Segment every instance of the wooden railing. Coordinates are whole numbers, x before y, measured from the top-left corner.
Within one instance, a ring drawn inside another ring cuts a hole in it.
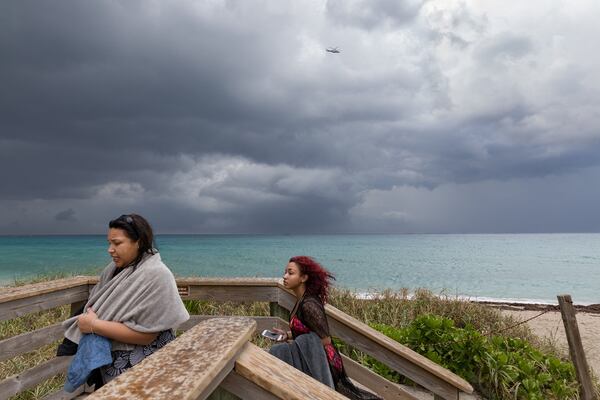
[[[460,392],[470,393],[474,390],[468,382],[406,347],[401,345],[328,304],[326,310],[332,334],[358,349],[372,356],[433,393],[436,398],[449,399],[458,399]],[[177,283],[182,300],[190,299],[242,302],[269,302],[271,317],[249,317],[253,322],[252,332],[276,326],[284,326],[296,298],[282,286],[280,279],[262,278],[178,278]],[[70,304],[72,312],[80,308],[88,297],[90,288],[98,282],[96,277],[75,277],[17,287],[0,289],[0,321],[11,319],[33,312]],[[270,373],[266,365],[248,366],[254,363],[265,363],[282,367],[265,352],[258,352],[249,344],[233,352],[220,378],[210,375],[217,385],[243,399],[266,398],[265,390],[270,391],[272,398],[291,398],[289,394],[283,395],[280,388],[266,388],[260,384],[265,376],[251,376],[251,372],[267,368],[262,374]],[[35,367],[0,381],[0,399],[4,399],[28,389],[53,376],[66,370],[71,357],[56,357]],[[0,341],[0,362],[62,339],[63,331],[59,323],[9,338]],[[349,359],[345,358],[347,372],[351,378],[378,393],[386,399],[416,399],[411,394]],[[181,361],[177,343],[184,343],[184,337],[205,335],[208,324],[215,316],[193,315],[180,329],[189,331],[130,371],[146,370],[142,365],[152,365],[159,353],[173,361]],[[51,400],[73,398],[80,394],[81,390],[73,394],[58,392],[46,398]],[[186,361],[190,363],[189,370],[193,370],[194,359],[191,355]],[[134,374],[128,371],[124,376],[132,383]],[[236,385],[251,388],[240,392],[235,389]],[[209,394],[203,388],[198,398],[204,398]],[[110,398],[132,398],[129,394]],[[113,386],[112,382],[105,386],[109,390]],[[244,335],[241,340],[246,343],[248,339]],[[142,372],[140,376],[147,377],[147,373]]]

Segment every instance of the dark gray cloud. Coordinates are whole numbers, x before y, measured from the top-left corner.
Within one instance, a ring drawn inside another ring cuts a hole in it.
[[[67,222],[72,221],[77,221],[77,219],[75,215],[75,211],[71,208],[64,210],[56,214],[54,218],[57,221],[63,221]]]
[[[426,197],[451,196],[448,187],[462,187],[462,194],[481,187],[515,190],[514,204],[541,201],[539,195],[518,190],[523,182],[538,180],[543,185],[565,185],[600,165],[600,82],[596,72],[600,59],[582,37],[596,33],[597,25],[589,16],[599,7],[591,2],[571,10],[576,19],[565,16],[560,7],[542,16],[534,4],[506,10],[483,4],[449,4],[419,1],[400,2],[326,1],[314,5],[266,2],[95,2],[60,1],[45,3],[26,1],[0,3],[0,178],[4,185],[0,193],[0,233],[57,232],[91,232],[104,229],[105,221],[124,212],[144,212],[165,232],[305,232],[469,230],[494,231],[494,224],[465,214],[465,223],[436,224],[416,217],[422,213],[436,215],[441,204]],[[542,229],[577,229],[565,223],[539,224],[548,215],[513,219],[506,209],[495,219],[519,232],[533,225]],[[398,188],[417,189],[422,209],[414,208]],[[323,48],[334,45],[344,49],[341,54],[326,54]],[[580,189],[572,200],[597,193]],[[387,199],[378,207],[371,206],[375,198]],[[55,227],[57,219],[70,223]]]

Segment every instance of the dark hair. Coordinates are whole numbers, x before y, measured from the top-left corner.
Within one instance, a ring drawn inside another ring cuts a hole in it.
[[[328,289],[332,282],[330,281],[335,280],[334,275],[324,268],[314,259],[308,256],[297,256],[290,258],[289,262],[293,262],[297,264],[300,270],[300,274],[308,275],[308,279],[305,283],[306,290],[305,294],[316,296],[323,304],[326,303],[328,295]]]
[[[124,214],[119,217],[110,221],[109,224],[109,228],[118,229],[124,231],[127,237],[132,240],[138,242],[139,246],[137,258],[135,260],[136,265],[140,262],[144,254],[156,254],[157,248],[154,239],[153,231],[147,220],[143,217],[137,214]]]

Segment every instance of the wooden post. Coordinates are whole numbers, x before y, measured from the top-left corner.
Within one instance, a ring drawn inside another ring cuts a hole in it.
[[[576,314],[571,297],[570,295],[557,295],[568,343],[571,358],[575,367],[576,373],[580,386],[581,400],[594,400],[596,399],[588,365],[585,355],[576,319]]]
[[[87,302],[87,300],[84,300],[79,302],[71,303],[70,308],[70,317],[80,314],[86,311],[83,308]]]
[[[70,317],[86,312],[87,311],[83,309],[88,299],[86,299],[77,302],[71,303],[70,308]],[[89,285],[87,287],[88,293],[88,297],[89,299],[89,293],[94,285]]]
[[[273,316],[278,317],[285,321],[289,321],[290,316],[290,312],[286,309],[278,304],[278,302],[271,302],[269,303],[269,307],[270,315]]]

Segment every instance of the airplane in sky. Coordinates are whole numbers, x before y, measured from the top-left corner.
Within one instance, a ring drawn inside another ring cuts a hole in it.
[[[330,47],[326,49],[326,52],[335,53],[340,53],[341,51],[341,49],[339,49],[336,47]]]

